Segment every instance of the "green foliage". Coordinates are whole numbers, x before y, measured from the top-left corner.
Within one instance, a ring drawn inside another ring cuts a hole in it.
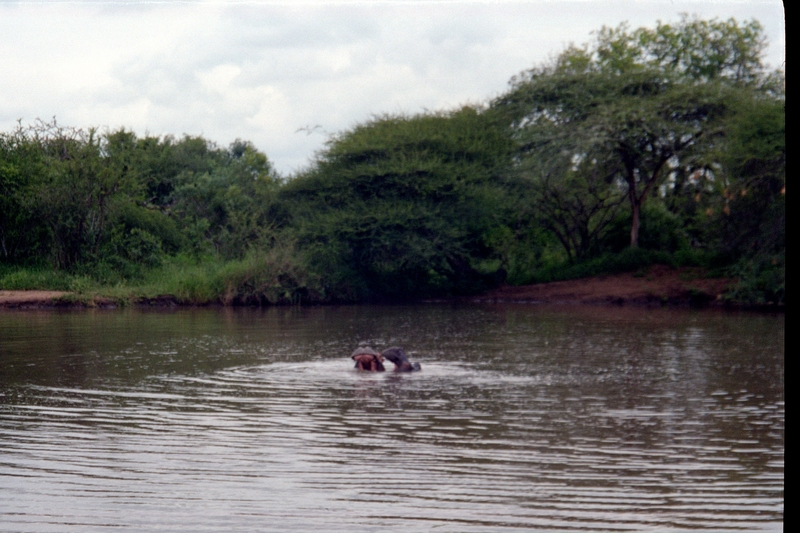
[[[717,184],[717,192],[710,207],[713,211],[714,228],[718,247],[730,256],[761,254],[773,255],[785,249],[785,110],[783,102],[767,101],[753,101],[729,123],[729,144],[722,159],[726,171],[725,178]]]
[[[242,259],[227,261],[216,258],[197,259],[187,255],[180,255],[166,258],[161,265],[146,272],[137,283],[132,283],[103,290],[100,294],[120,301],[173,299],[179,303],[196,305],[219,304],[260,305],[294,303],[320,303],[329,301],[318,278],[312,275],[293,242],[282,239],[267,251],[251,251]]]
[[[120,279],[134,279],[140,277],[145,270],[160,265],[165,256],[161,240],[147,231],[137,227],[133,228],[126,232],[119,227],[114,229],[113,233],[104,247],[108,254],[107,258],[94,265],[93,270],[102,272],[105,266],[118,273]]]
[[[780,277],[767,266],[785,250],[785,115],[782,71],[768,72],[761,61],[766,42],[758,22],[702,20],[684,15],[677,24],[658,23],[657,28],[602,27],[591,44],[567,48],[552,64],[536,67],[512,79],[509,91],[492,102],[492,111],[509,125],[517,145],[512,177],[522,200],[517,202],[530,220],[554,234],[572,266],[563,266],[557,257],[539,264],[535,279],[554,279],[559,268],[570,277],[618,267],[609,258],[590,259],[606,251],[620,252],[628,244],[717,268],[732,264],[744,287],[759,287]],[[629,212],[616,211],[619,202],[628,199]],[[782,283],[775,283],[773,293],[778,294]]]
[[[45,267],[6,267],[0,270],[0,290],[48,290],[67,291],[72,290],[75,285],[73,282],[74,277],[62,271],[56,271],[51,268]]]
[[[642,248],[627,248],[618,253],[607,253],[579,263],[567,263],[553,264],[536,271],[534,278],[537,283],[574,279],[605,274],[611,274],[635,271],[654,264],[666,264],[678,266],[676,260],[671,254],[661,251],[646,250]]]
[[[631,32],[625,22],[616,28],[603,27],[597,34],[593,49],[589,53],[600,70],[619,73],[645,68],[674,72],[684,77],[701,82],[708,82],[722,78],[738,83],[756,83],[764,80],[765,70],[761,60],[767,42],[762,33],[763,29],[758,21],[752,20],[739,23],[733,18],[723,21],[717,19],[705,20],[683,14],[679,22],[675,24],[658,22],[656,28],[639,28]]]
[[[185,238],[179,229],[175,218],[161,210],[143,206],[134,202],[120,204],[113,214],[113,226],[123,234],[128,234],[136,230],[148,233],[157,239],[160,247],[167,253],[175,253],[185,248]]]
[[[278,178],[264,154],[257,151],[251,144],[237,140],[232,146],[224,164],[209,172],[199,174],[185,173],[177,177],[172,212],[191,230],[190,237],[196,244],[203,240],[206,245],[204,251],[210,251],[228,259],[241,258],[251,247],[268,245],[274,234],[271,210],[277,195]],[[196,246],[198,252],[204,248]]]
[[[552,226],[570,255],[584,256],[612,217],[615,207],[627,196],[632,212],[630,244],[638,247],[641,208],[650,193],[668,178],[672,168],[698,165],[721,130],[722,121],[730,111],[733,88],[708,83],[701,85],[668,78],[660,71],[640,70],[624,75],[595,72],[566,75],[555,70],[547,72],[536,72],[495,103],[498,110],[508,114],[521,151],[519,171],[535,182],[541,194],[538,204],[549,221],[560,221]]]
[[[270,212],[279,179],[265,156],[248,143],[236,140],[229,150],[221,150],[203,138],[187,136],[177,142],[173,137],[139,139],[134,133],[122,129],[101,134],[93,130],[60,127],[55,120],[18,128],[11,133],[0,135],[0,185],[3,193],[0,208],[0,261],[9,265],[49,259],[55,268],[71,271],[95,271],[97,278],[120,280],[139,277],[148,269],[159,265],[167,255],[189,251],[198,256],[215,252],[226,258],[243,257],[250,247],[268,245],[273,236]]]
[[[734,302],[756,305],[773,304],[785,304],[785,253],[768,257],[762,254],[741,259],[729,269],[728,273],[739,280],[732,291],[727,295],[727,299]]]
[[[753,304],[771,303],[785,303],[785,250],[786,246],[785,163],[786,154],[785,139],[785,108],[783,102],[765,99],[750,103],[729,125],[729,144],[722,160],[726,171],[725,180],[717,185],[716,193],[709,199],[706,217],[709,244],[733,265],[729,272],[740,281],[730,297]]]
[[[642,207],[639,241],[639,247],[649,250],[658,250],[673,253],[690,248],[690,242],[682,220],[678,215],[668,209],[664,203],[658,198],[654,198]],[[599,247],[608,251],[621,252],[629,246],[630,213],[619,213],[609,226],[609,230]]]
[[[742,102],[775,94],[780,72],[767,77],[760,62],[764,44],[760,26],[754,20],[741,26],[733,19],[723,22],[684,19],[674,26],[659,23],[655,30],[641,28],[632,32],[624,24],[615,29],[602,28],[592,46],[568,49],[551,65],[532,69],[511,81],[511,91],[495,100],[492,107],[507,120],[519,144],[518,171],[537,183],[546,221],[562,220],[552,226],[570,256],[585,256],[592,234],[612,217],[604,216],[620,195],[627,195],[631,208],[630,246],[639,246],[641,208],[649,195],[677,172],[711,166],[716,162],[710,159],[724,136],[726,121],[736,114]],[[575,185],[576,175],[585,182]]]
[[[326,300],[326,296],[318,277],[311,274],[302,259],[302,255],[297,253],[294,243],[286,242],[277,245],[265,252],[251,252],[242,260],[228,264],[220,274],[224,288],[222,303],[252,304],[301,303],[318,303]]]
[[[0,134],[0,263],[23,263],[33,258],[40,258],[47,255],[48,233],[47,228],[37,213],[33,189],[37,183],[44,179],[46,172],[46,163],[45,156],[38,143],[19,125],[14,131],[6,134]]]
[[[454,112],[407,117],[383,116],[333,138],[312,169],[288,183],[281,195],[292,207],[295,217],[292,223],[313,267],[329,280],[328,292],[344,300],[371,298],[404,298],[468,292],[495,282],[498,268],[488,273],[478,270],[493,253],[486,245],[485,236],[504,222],[503,190],[498,179],[507,163],[508,139],[487,115],[471,108],[463,108]]]
[[[785,96],[783,72],[771,72],[760,62],[766,42],[758,21],[706,20],[684,16],[675,24],[658,23],[655,28],[602,27],[589,45],[569,47],[551,63],[534,68],[511,80],[510,89],[487,106],[405,116],[381,115],[333,136],[308,169],[284,182],[264,154],[242,139],[224,149],[201,137],[139,137],[129,130],[83,130],[41,121],[0,134],[0,288],[47,288],[77,291],[90,298],[99,291],[118,300],[173,297],[182,302],[255,304],[409,299],[474,293],[504,282],[519,284],[639,269],[654,262],[702,266],[740,280],[731,298],[756,304],[785,301]]]

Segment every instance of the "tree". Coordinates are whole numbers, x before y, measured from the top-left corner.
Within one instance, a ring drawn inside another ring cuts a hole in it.
[[[723,21],[717,19],[707,20],[691,17],[684,13],[676,24],[658,22],[655,29],[641,27],[630,32],[626,22],[615,28],[603,27],[597,33],[593,48],[586,46],[582,49],[593,61],[595,70],[622,74],[639,69],[646,68],[676,73],[685,78],[700,82],[705,82],[723,79],[738,84],[761,84],[770,79],[762,60],[767,41],[760,24],[756,19],[739,23],[733,18]]]
[[[583,260],[598,248],[598,244],[605,236],[619,206],[626,198],[609,183],[615,176],[615,172],[604,169],[594,160],[577,163],[559,173],[552,167],[542,170],[533,192],[534,204],[537,208],[539,224],[553,233],[566,251],[570,262]]]
[[[716,183],[716,193],[709,199],[706,220],[710,243],[721,256],[736,263],[731,271],[739,280],[734,296],[739,300],[754,303],[776,302],[783,303],[785,299],[785,258],[786,236],[785,187],[786,183],[785,107],[783,102],[765,99],[748,102],[745,109],[741,110],[728,125],[727,148],[720,158],[724,170],[723,179]]]
[[[624,190],[631,208],[630,246],[638,247],[641,210],[646,199],[679,170],[713,167],[708,157],[723,140],[725,120],[735,113],[739,102],[757,93],[775,93],[780,83],[781,74],[766,75],[760,61],[765,42],[758,22],[752,21],[741,26],[732,19],[725,22],[696,20],[684,16],[678,25],[659,24],[655,30],[643,28],[630,32],[624,23],[615,29],[602,28],[592,46],[567,48],[552,64],[532,69],[511,80],[511,90],[493,102],[492,107],[507,120],[519,146],[518,169],[525,170],[525,162],[531,159],[557,161],[554,167],[538,170],[550,179],[570,179],[575,173],[596,172],[585,165],[605,169],[607,187]],[[614,192],[606,191],[594,195],[596,205],[601,207]],[[559,150],[562,155],[559,161],[548,155]],[[573,167],[565,167],[563,160],[574,162]]]
[[[17,263],[36,258],[46,252],[47,230],[33,208],[35,203],[31,188],[42,179],[45,172],[44,155],[39,145],[31,138],[29,130],[19,125],[12,132],[0,134],[0,261],[7,263]]]
[[[346,298],[383,297],[406,298],[427,295],[461,293],[476,289],[496,279],[498,267],[482,264],[492,252],[485,244],[486,234],[502,222],[503,214],[499,179],[507,159],[509,143],[502,130],[493,126],[485,114],[473,108],[466,107],[454,112],[411,116],[382,116],[332,138],[311,169],[288,183],[282,192],[282,198],[292,206],[294,229],[313,262],[331,281],[331,290]]]
[[[29,207],[47,228],[51,242],[50,251],[52,262],[58,268],[70,269],[80,264],[96,259],[108,229],[109,216],[117,202],[125,202],[134,192],[137,186],[136,180],[127,167],[105,151],[109,144],[107,136],[99,135],[96,129],[84,130],[59,126],[54,120],[48,123],[40,121],[23,132],[24,136],[37,148],[41,162],[41,171],[35,180],[28,185]]]
[[[270,214],[277,192],[279,178],[265,154],[258,151],[251,143],[238,140],[221,156],[213,156],[219,162],[209,171],[196,173],[189,171],[183,172],[174,179],[175,189],[169,194],[172,199],[171,212],[188,227],[199,231],[203,235],[194,235],[211,245],[214,252],[227,259],[240,258],[253,246],[265,246],[273,236],[273,226]]]

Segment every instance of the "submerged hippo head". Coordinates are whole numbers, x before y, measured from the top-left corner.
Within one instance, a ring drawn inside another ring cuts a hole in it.
[[[419,363],[411,363],[403,349],[399,347],[391,347],[384,351],[381,355],[390,361],[395,364],[395,371],[400,372],[410,372],[422,369]]]
[[[351,356],[352,359],[356,361],[355,368],[368,371],[376,372],[385,371],[385,368],[382,363],[384,360],[383,356],[373,349],[369,347],[360,347],[355,350]]]

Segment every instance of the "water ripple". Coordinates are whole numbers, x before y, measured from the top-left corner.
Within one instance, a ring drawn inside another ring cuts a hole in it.
[[[422,358],[423,372],[408,374],[356,372],[347,358],[308,354],[289,347],[272,354],[201,336],[197,349],[257,354],[258,361],[197,372],[163,371],[129,382],[97,380],[91,387],[56,384],[14,384],[0,404],[0,491],[3,521],[0,531],[213,530],[238,531],[373,531],[379,529],[413,531],[562,530],[587,531],[782,530],[784,477],[784,406],[782,398],[752,388],[708,386],[708,391],[664,378],[661,360],[639,360],[636,365],[564,366],[544,362],[533,368],[526,359],[502,368],[460,353]],[[184,339],[179,350],[158,348],[161,357],[178,357],[193,344]]]

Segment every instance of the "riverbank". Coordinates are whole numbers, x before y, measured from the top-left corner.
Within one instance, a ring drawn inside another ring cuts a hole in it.
[[[64,298],[72,293],[62,291],[46,291],[40,290],[18,291],[0,290],[0,307],[32,307],[55,306],[60,304]]]
[[[473,302],[512,302],[543,303],[643,305],[725,306],[730,304],[723,296],[736,281],[728,278],[706,278],[701,268],[673,268],[662,265],[655,265],[650,268],[631,273],[616,274],[522,286],[504,286],[484,294],[466,299]]]
[[[109,298],[99,297],[82,297],[76,293],[65,291],[31,290],[0,290],[0,308],[37,308],[60,307],[116,307],[115,302]]]
[[[459,299],[472,302],[504,302],[639,305],[723,306],[729,304],[723,296],[735,281],[727,278],[706,278],[702,269],[694,268],[673,268],[661,265],[654,266],[632,273],[597,276],[579,279],[521,286],[504,286],[481,295]],[[113,299],[100,296],[89,297],[65,291],[12,291],[2,290],[0,294],[0,307],[12,308],[63,307],[112,307],[116,305]],[[182,305],[178,298],[167,295],[154,298],[144,298],[130,303],[135,305],[162,306]]]

